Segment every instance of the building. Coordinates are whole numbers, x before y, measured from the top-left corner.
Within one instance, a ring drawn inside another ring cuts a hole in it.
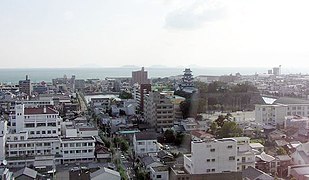
[[[273,70],[273,74],[277,76],[281,75],[281,65],[278,67],[274,67]]]
[[[309,165],[307,164],[305,165],[299,165],[289,166],[288,169],[288,178],[289,176],[292,180],[292,176],[293,177],[298,180],[307,180],[309,176]]]
[[[153,132],[137,132],[139,133],[135,133],[133,139],[133,143],[135,155],[140,155],[150,153],[157,153],[159,149],[157,143],[158,145],[157,138],[157,134]]]
[[[193,84],[194,77],[193,79],[192,70],[191,72],[190,68],[186,68],[183,72],[184,72],[183,76],[181,80],[181,83],[179,85],[179,90],[189,93],[193,93],[197,91],[196,87],[195,89],[194,86],[194,82]]]
[[[184,169],[190,174],[208,174],[212,173],[233,172],[237,172],[237,140],[230,138],[224,139],[212,139],[201,141],[191,141],[191,154],[184,154]]]
[[[248,137],[234,137],[233,140],[234,138],[237,142],[237,171],[243,171],[243,170],[248,168],[249,167],[255,167],[255,155],[250,146],[250,138]]]
[[[0,132],[6,133],[5,158],[8,162],[8,166],[21,167],[31,165],[35,165],[36,159],[37,157],[41,157],[41,159],[50,159],[51,155],[54,160],[54,164],[63,164],[79,162],[89,162],[94,160],[95,144],[96,141],[94,137],[98,135],[98,131],[92,127],[84,126],[80,124],[75,127],[76,133],[70,132],[68,133],[68,137],[61,133],[61,124],[63,124],[62,119],[57,111],[49,107],[45,107],[25,108],[23,104],[18,104],[15,109],[15,113],[10,115],[10,119],[9,120],[10,126],[6,127],[5,124],[0,124]],[[0,149],[3,149],[3,144],[1,144]]]
[[[137,101],[138,109],[139,111],[143,112],[144,110],[144,101],[145,95],[149,93],[151,90],[151,84],[135,84],[133,87],[133,98]]]
[[[151,167],[150,170],[150,179],[153,180],[169,180],[169,170],[168,166],[160,166],[156,167]]]
[[[292,160],[293,164],[298,165],[300,165],[309,164],[309,142],[305,143],[303,143],[296,147],[296,151],[293,153],[291,155]]]
[[[103,167],[96,171],[90,174],[90,179],[93,180],[105,180],[103,179],[110,180],[120,180],[121,178],[120,173],[116,171]]]
[[[142,84],[150,84],[150,80],[148,78],[148,72],[144,70],[144,67],[141,67],[143,68],[139,71],[133,71],[132,74],[132,84],[137,84],[135,83]]]
[[[251,166],[249,166],[249,167],[242,171],[242,176],[244,180],[274,180],[274,178],[266,173],[262,171]]]
[[[255,119],[257,123],[263,124],[276,126],[278,124],[283,126],[283,125],[285,121],[285,117],[287,113],[287,110],[288,106],[286,105],[256,105],[255,108]]]
[[[150,123],[150,125],[158,129],[163,128],[168,128],[173,126],[174,120],[174,105],[171,100],[166,94],[158,92],[149,92],[149,94],[145,96],[145,107],[144,105],[145,120]]]
[[[15,180],[38,180],[43,179],[43,176],[36,171],[27,167],[23,167],[25,168],[18,170],[20,171],[15,172],[14,175]]]
[[[0,179],[3,180],[14,180],[13,175],[13,174],[12,171],[11,173],[9,169],[4,167],[0,167]]]
[[[19,92],[22,93],[24,93],[28,95],[26,96],[31,96],[32,89],[31,84],[31,82],[29,78],[28,79],[28,75],[26,75],[26,79],[24,80],[20,80],[19,83]]]

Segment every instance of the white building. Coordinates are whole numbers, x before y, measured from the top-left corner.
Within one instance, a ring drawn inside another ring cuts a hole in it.
[[[287,110],[288,106],[286,105],[256,105],[255,108],[255,118],[256,122],[263,124],[272,125],[276,126],[278,124],[283,125],[285,120],[285,117],[287,113]]]
[[[77,162],[88,162],[94,160],[95,140],[94,135],[97,135],[97,131],[92,127],[85,127],[81,125],[70,131],[65,131],[69,137],[61,136],[61,129],[62,119],[57,111],[49,107],[37,107],[25,108],[23,104],[17,105],[15,113],[10,115],[10,126],[6,128],[5,123],[0,125],[0,130],[6,138],[6,145],[0,143],[0,156],[2,148],[5,147],[6,155],[5,159],[7,160],[9,166],[21,167],[26,165],[35,165],[35,157],[53,157],[55,164],[61,164]],[[10,129],[6,135],[7,129]]]
[[[309,164],[309,142],[301,144],[300,145],[296,147],[296,150],[291,156],[293,164],[298,165],[300,165]]]
[[[158,146],[157,137],[156,133],[148,132],[137,132],[139,133],[135,133],[133,139],[133,143],[134,147],[135,155],[140,155],[150,153],[157,153],[159,149]]]
[[[253,167],[255,167],[255,155],[250,146],[250,138],[248,137],[234,137],[233,140],[234,138],[237,142],[237,171],[242,171],[250,166]]]
[[[184,154],[184,167],[186,171],[190,174],[203,174],[212,173],[233,172],[237,172],[237,140],[230,138],[224,139],[217,139],[219,140],[212,139],[201,141],[191,141],[191,154]]]
[[[150,179],[153,180],[169,180],[169,170],[168,166],[160,166],[156,167],[151,167],[150,170]]]

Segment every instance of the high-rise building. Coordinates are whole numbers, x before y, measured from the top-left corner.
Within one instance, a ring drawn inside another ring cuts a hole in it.
[[[144,96],[150,92],[151,90],[151,84],[141,84],[139,85],[135,85],[133,88],[133,98],[137,101],[138,105],[138,109],[141,111],[144,111]]]
[[[28,76],[29,75],[26,75],[26,79],[24,80],[20,80],[19,83],[19,91],[28,95],[29,96],[31,96],[31,92],[32,90],[31,86],[31,82]]]
[[[150,80],[148,78],[148,72],[144,70],[144,67],[141,67],[143,68],[139,71],[133,71],[132,74],[132,84],[138,83],[139,84],[149,84],[150,82]]]

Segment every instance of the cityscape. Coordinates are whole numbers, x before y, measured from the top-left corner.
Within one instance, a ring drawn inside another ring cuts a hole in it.
[[[309,180],[309,66],[308,62],[309,52],[308,0],[106,0],[0,0],[0,180]]]
[[[158,78],[149,78],[147,69],[143,67],[132,72],[130,77],[95,79],[80,79],[74,75],[55,78],[45,82],[33,83],[29,75],[15,83],[1,83],[0,90],[1,114],[1,129],[0,154],[2,179],[162,179],[167,180],[190,179],[305,179],[309,172],[308,158],[309,110],[309,76],[298,74],[281,74],[281,65],[261,74],[243,75],[239,73],[219,76],[195,75],[189,67],[173,76]]]

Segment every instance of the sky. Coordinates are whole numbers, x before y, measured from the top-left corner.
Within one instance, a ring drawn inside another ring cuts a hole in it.
[[[303,0],[165,0],[43,0],[0,0],[0,56],[1,68],[32,68],[49,67],[53,68],[66,67],[114,67],[128,65],[145,66],[160,65],[172,67],[185,66],[210,67],[272,67],[282,65],[282,67],[309,67],[307,60],[309,56],[309,25],[308,21],[309,13],[309,0]]]

